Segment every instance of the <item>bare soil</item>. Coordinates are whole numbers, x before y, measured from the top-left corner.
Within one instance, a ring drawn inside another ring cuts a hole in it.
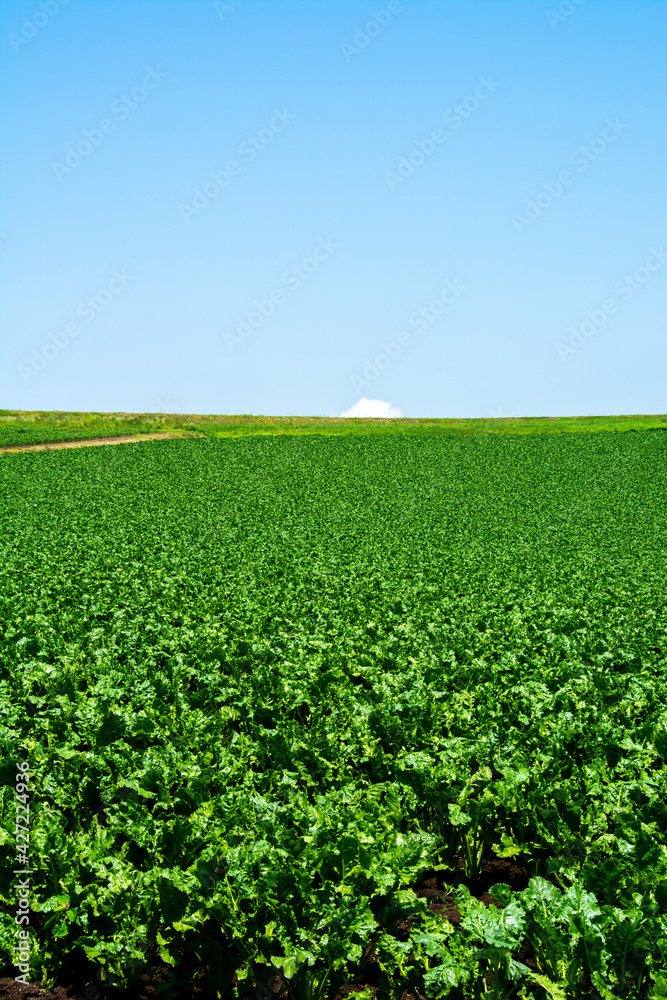
[[[159,439],[176,438],[202,437],[206,435],[189,432],[155,432],[139,435],[124,435],[100,438],[94,438],[21,445],[8,445],[0,448],[0,453],[42,451],[117,444],[134,443]],[[2,1000],[2,994],[0,994],[0,1000]]]

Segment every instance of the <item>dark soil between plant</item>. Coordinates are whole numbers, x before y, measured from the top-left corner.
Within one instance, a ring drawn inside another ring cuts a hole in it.
[[[10,978],[0,978],[0,1000],[162,1000],[164,994],[158,990],[174,971],[155,954],[149,960],[147,969],[134,989],[126,990],[110,985],[105,987],[96,977],[96,965],[83,957],[77,961],[74,957],[61,967],[57,983],[52,990],[42,990],[39,984],[24,985]],[[501,906],[489,892],[490,887],[499,883],[507,884],[515,892],[527,888],[530,876],[527,869],[516,859],[492,858],[484,864],[479,875],[467,879],[464,874],[462,858],[456,858],[457,870],[430,870],[425,872],[417,884],[413,886],[416,896],[429,899],[429,909],[459,926],[462,916],[454,904],[451,888],[464,884],[473,895],[489,906]],[[353,1000],[355,993],[369,987],[376,993],[381,969],[372,953],[353,984],[340,988],[337,1000]],[[202,971],[191,990],[171,1000],[213,1000]],[[288,1000],[289,993],[279,979],[274,992],[275,999]],[[405,920],[398,928],[399,937],[406,941],[410,932],[410,920]],[[538,968],[523,948],[517,958],[532,968]],[[419,1000],[406,992],[401,1000]],[[98,992],[89,991],[86,997],[86,987],[94,987]],[[254,990],[249,990],[249,1000],[254,1000]],[[558,885],[557,880],[552,876],[548,879]]]

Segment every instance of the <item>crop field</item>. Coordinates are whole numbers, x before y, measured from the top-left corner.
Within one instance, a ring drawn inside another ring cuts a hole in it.
[[[0,456],[2,562],[0,664],[0,975],[14,976],[20,939],[34,981],[49,989],[76,967],[110,997],[137,997],[147,969],[169,998],[193,997],[385,1000],[405,998],[667,998],[667,434],[657,429],[627,433],[291,435],[218,437]],[[28,937],[18,937],[28,898]],[[16,889],[24,866],[29,893]]]
[[[198,414],[61,412],[0,410],[0,449],[18,447],[45,442],[69,441],[127,434],[142,434],[174,431],[187,434],[197,433],[215,437],[230,437],[264,435],[323,435],[414,434],[515,434],[600,432],[654,429],[667,429],[667,415],[564,417],[484,418],[478,419],[410,418],[364,418],[290,417]]]

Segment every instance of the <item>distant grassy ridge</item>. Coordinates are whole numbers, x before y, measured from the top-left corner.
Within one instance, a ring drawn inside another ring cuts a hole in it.
[[[295,435],[318,434],[335,435],[388,433],[397,434],[518,434],[628,431],[667,428],[667,415],[646,415],[456,419],[438,418],[396,419],[177,414],[20,411],[0,410],[0,446],[75,440],[85,438],[148,433],[159,431],[195,431],[213,437],[290,434]]]

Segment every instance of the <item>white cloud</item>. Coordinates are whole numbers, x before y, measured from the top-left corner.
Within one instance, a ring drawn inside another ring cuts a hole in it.
[[[364,396],[360,400],[347,410],[340,414],[341,417],[357,417],[361,418],[365,417],[380,418],[399,418],[403,416],[402,412],[398,409],[392,406],[391,403],[375,399],[368,399]]]

